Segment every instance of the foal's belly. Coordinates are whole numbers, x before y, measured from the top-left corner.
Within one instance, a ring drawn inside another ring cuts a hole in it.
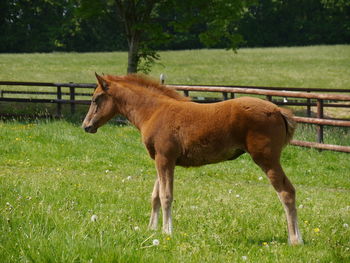
[[[186,152],[177,159],[176,165],[187,167],[194,166],[200,166],[208,164],[216,163],[228,160],[234,160],[246,151],[235,148],[231,148],[229,149],[219,149],[221,150],[215,149],[216,150],[210,149],[193,149],[190,151]]]

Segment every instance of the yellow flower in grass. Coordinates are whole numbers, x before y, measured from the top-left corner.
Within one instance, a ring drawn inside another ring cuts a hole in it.
[[[316,233],[319,233],[320,231],[321,230],[317,227],[312,230]]]

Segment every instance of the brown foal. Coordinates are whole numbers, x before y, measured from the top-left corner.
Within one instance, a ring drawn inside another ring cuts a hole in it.
[[[162,207],[163,221],[163,231],[168,234],[172,234],[172,224],[171,207],[173,199],[173,191],[174,169],[176,165],[183,166],[197,166],[229,160],[233,160],[244,153],[249,153],[254,161],[266,174],[277,193],[285,209],[290,243],[294,245],[303,243],[298,227],[295,194],[295,189],[284,173],[280,163],[280,157],[282,149],[292,138],[296,125],[290,112],[271,103],[257,98],[245,97],[209,104],[200,104],[192,102],[172,89],[166,87],[139,75],[115,76],[100,76],[96,74],[98,85],[93,95],[91,106],[83,123],[83,127],[86,132],[93,133],[118,113],[124,116],[141,131],[142,140],[148,151],[151,158],[155,160],[157,175],[152,195],[152,210],[149,226],[152,230],[157,228],[159,211]]]

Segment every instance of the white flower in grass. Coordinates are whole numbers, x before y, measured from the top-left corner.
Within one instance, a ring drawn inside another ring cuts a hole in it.
[[[96,222],[98,218],[97,215],[92,215],[91,218],[91,222]]]
[[[160,243],[158,239],[154,239],[152,243],[153,245],[154,246],[158,246]]]
[[[301,203],[299,206],[299,209],[302,209],[304,207]]]
[[[105,172],[106,174],[110,172],[111,171],[107,169],[106,171],[105,169]]]
[[[240,198],[240,195],[238,194],[237,193],[236,198]]]
[[[263,177],[261,175],[258,179],[259,181],[263,180]]]
[[[136,231],[140,230],[141,229],[137,226],[135,226],[134,229]]]
[[[232,189],[229,189],[228,192],[230,195],[232,193]]]
[[[242,260],[245,261],[248,259],[247,256],[242,256]]]
[[[127,179],[127,180],[131,180],[132,178],[132,176],[128,176]]]
[[[348,228],[350,226],[346,223],[344,223],[343,226],[344,228]]]

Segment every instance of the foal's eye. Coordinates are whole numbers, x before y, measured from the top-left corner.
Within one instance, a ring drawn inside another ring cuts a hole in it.
[[[99,96],[97,97],[92,99],[92,102],[96,104],[100,101],[101,96]]]

